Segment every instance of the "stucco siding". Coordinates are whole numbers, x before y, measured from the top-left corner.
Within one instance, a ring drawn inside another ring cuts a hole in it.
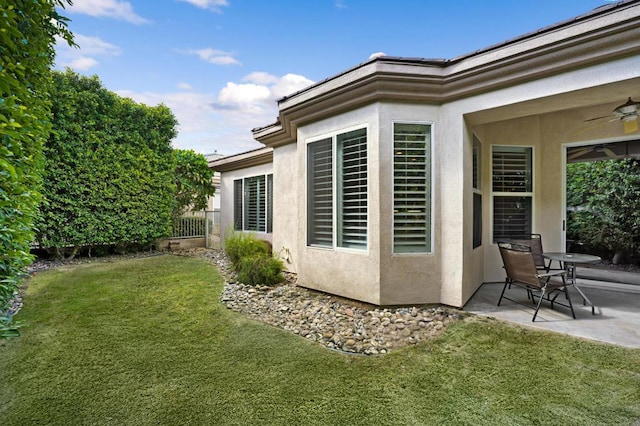
[[[380,119],[379,135],[380,141],[379,151],[380,155],[380,179],[378,183],[380,196],[380,229],[381,303],[385,305],[395,305],[415,303],[438,303],[440,298],[441,284],[441,259],[442,253],[439,236],[442,223],[439,205],[440,196],[438,191],[440,154],[442,151],[437,147],[444,142],[440,137],[439,116],[439,109],[436,105],[388,103],[380,103],[379,115]],[[393,254],[393,127],[394,123],[420,123],[432,125],[431,152],[431,252],[416,254]]]
[[[378,104],[372,104],[329,119],[319,121],[299,128],[297,133],[297,166],[300,171],[296,180],[298,188],[297,206],[298,216],[298,230],[297,234],[299,254],[298,281],[299,285],[376,304],[380,304],[379,217],[379,199],[377,182],[379,178],[378,142]],[[307,181],[306,166],[307,144],[311,141],[338,133],[347,129],[363,128],[367,128],[368,219],[367,250],[359,250],[332,248],[307,247]]]
[[[275,149],[273,159],[274,182],[273,209],[274,213],[273,222],[273,249],[283,261],[288,271],[293,272],[298,272],[300,261],[298,257],[300,240],[298,234],[300,216],[299,211],[299,203],[301,188],[300,183],[304,178],[304,170],[298,167],[296,145],[290,144]]]

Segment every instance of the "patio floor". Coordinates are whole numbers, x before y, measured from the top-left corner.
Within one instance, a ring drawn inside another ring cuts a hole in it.
[[[570,288],[570,293],[577,319],[573,319],[568,308],[557,306],[552,311],[547,303],[543,302],[535,322],[531,321],[534,311],[527,299],[525,290],[515,286],[508,290],[508,297],[522,302],[525,306],[504,299],[500,307],[496,305],[503,287],[503,283],[484,283],[465,306],[464,311],[508,321],[535,328],[567,334],[579,337],[627,347],[640,348],[640,286],[619,284],[589,280],[579,279],[578,283],[583,291],[596,307],[596,315],[591,315],[591,307],[582,305],[582,299],[575,289]]]

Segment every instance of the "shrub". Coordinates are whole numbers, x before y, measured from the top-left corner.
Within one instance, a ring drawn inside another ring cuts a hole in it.
[[[251,285],[272,285],[283,281],[284,277],[282,273],[284,269],[284,265],[282,261],[272,256],[271,248],[271,244],[266,241],[258,240],[254,234],[245,234],[232,231],[225,240],[225,251],[238,275],[238,280],[243,283]]]
[[[281,260],[274,257],[268,257],[261,255],[252,255],[254,256],[243,257],[240,261],[237,269],[238,279],[241,283],[252,285],[273,285],[281,282],[285,279],[282,273],[284,265]]]
[[[175,159],[170,141],[175,135],[177,122],[171,111],[164,105],[150,107],[119,96],[105,88],[97,76],[87,78],[67,69],[67,72],[53,71],[52,95],[53,131],[44,145],[45,160],[44,179],[42,192],[45,200],[40,210],[37,239],[41,246],[63,255],[68,253],[72,256],[85,246],[148,244],[170,234],[172,213],[175,202],[175,186],[174,179]]]
[[[225,240],[225,251],[233,265],[237,271],[241,258],[254,256],[271,257],[271,251],[265,242],[257,239],[254,234],[247,234],[235,232],[231,232],[229,236]]]
[[[63,7],[70,2],[63,0],[44,0],[40,1],[14,0],[0,1],[0,325],[0,338],[18,336],[10,314],[13,297],[23,280],[25,270],[32,260],[29,250],[34,237],[33,226],[41,198],[39,192],[41,185],[44,160],[42,147],[51,129],[50,67],[54,63],[56,36],[72,44],[72,36],[66,26],[66,19],[57,12],[56,6]]]

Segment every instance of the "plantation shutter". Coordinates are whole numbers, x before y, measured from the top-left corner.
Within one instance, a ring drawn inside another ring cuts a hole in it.
[[[243,183],[241,179],[237,179],[239,180],[234,180],[234,230],[242,230],[243,224],[243,201]]]
[[[273,219],[272,221],[273,213],[273,174],[268,174],[267,177],[267,199],[266,203],[267,211],[267,232],[272,234],[273,230]]]
[[[493,238],[495,242],[511,238],[517,238],[532,233],[532,149],[528,147],[493,147],[492,159],[493,219]]]
[[[244,179],[244,229],[252,231],[265,232],[266,214],[265,202],[266,198],[265,185],[265,176],[255,176]]]
[[[532,188],[531,175],[531,148],[523,147],[494,147],[492,159],[493,161],[493,192],[499,193],[512,192],[531,192]]]
[[[339,195],[339,223],[338,246],[350,248],[366,248],[367,242],[367,158],[367,144],[366,129],[360,129],[337,136],[337,147],[339,155],[338,168],[340,186]]]
[[[430,125],[395,123],[394,128],[394,146],[393,179],[394,183],[393,196],[393,241],[394,253],[414,253],[429,252],[431,248],[431,161],[430,157],[431,129]]]
[[[330,138],[308,144],[307,152],[308,158],[307,219],[308,228],[307,233],[308,245],[327,247],[333,247],[333,186],[332,139]]]

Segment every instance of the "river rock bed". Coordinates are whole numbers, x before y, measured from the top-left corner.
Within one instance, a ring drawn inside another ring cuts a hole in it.
[[[303,288],[296,283],[296,275],[287,273],[285,283],[272,287],[254,287],[237,282],[236,278],[224,253],[219,250],[191,249],[176,254],[209,258],[220,270],[226,278],[221,300],[229,309],[242,313],[252,318],[282,329],[335,350],[353,354],[372,355],[384,354],[390,351],[429,339],[441,333],[449,324],[460,319],[460,310],[439,306],[417,306],[390,308],[382,308]]]

